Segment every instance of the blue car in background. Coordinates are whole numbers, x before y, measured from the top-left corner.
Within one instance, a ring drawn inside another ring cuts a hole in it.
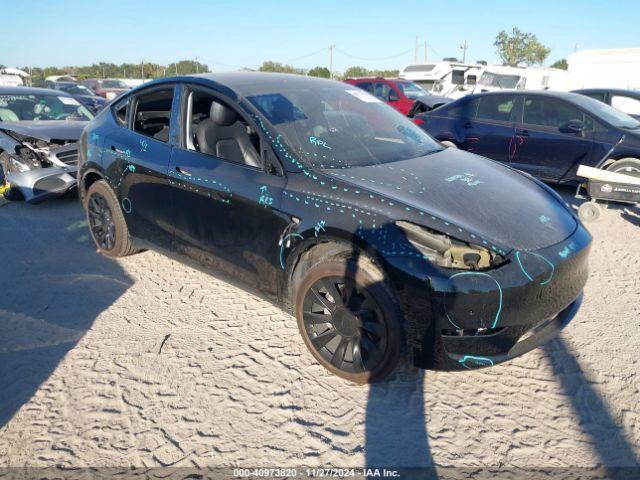
[[[65,92],[76,98],[82,104],[89,109],[93,113],[97,113],[106,105],[107,101],[102,97],[98,95],[89,88],[74,82],[67,81],[63,82],[50,82],[47,87]]]
[[[447,146],[459,148],[487,157],[528,173],[545,181],[560,183],[577,183],[576,171],[580,164],[605,168],[612,171],[640,176],[640,122],[613,107],[589,97],[573,93],[542,91],[505,91],[470,95],[432,111],[416,116],[414,120],[419,126]]]

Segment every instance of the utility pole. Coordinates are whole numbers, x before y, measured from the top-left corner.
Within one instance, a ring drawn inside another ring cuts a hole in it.
[[[144,82],[144,59],[142,59],[141,62],[141,78]]]
[[[465,63],[466,61],[466,55],[468,47],[468,44],[466,40],[460,46],[460,48],[463,50],[463,54],[462,63]]]
[[[418,37],[417,35],[415,40],[414,57],[414,64],[417,64],[418,62]]]
[[[333,49],[335,48],[335,44],[332,44],[328,46],[329,52],[329,63],[330,79],[333,79]]]
[[[428,63],[428,45],[426,40],[425,39],[424,46],[424,60],[425,64]]]
[[[175,64],[175,75],[178,76],[178,65],[176,61]]]
[[[199,73],[199,66],[198,61],[199,57],[196,56],[195,58],[196,66],[196,73]]]

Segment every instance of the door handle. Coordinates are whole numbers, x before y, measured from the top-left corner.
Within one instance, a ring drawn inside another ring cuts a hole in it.
[[[517,135],[525,137],[530,135],[528,130],[524,129],[516,129],[515,134],[516,132],[516,136]]]
[[[187,170],[181,167],[177,166],[176,169],[177,172],[182,174],[186,176],[192,176],[192,174]]]

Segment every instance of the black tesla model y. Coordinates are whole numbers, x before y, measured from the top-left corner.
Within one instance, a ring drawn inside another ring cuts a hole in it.
[[[411,121],[366,92],[351,85],[304,76],[244,72],[187,76],[156,80],[124,94],[98,115],[81,136],[79,185],[92,236],[102,254],[118,258],[150,247],[222,271],[277,297],[281,304],[295,315],[302,338],[316,360],[340,377],[362,383],[381,380],[406,356],[418,367],[453,370],[490,366],[525,353],[555,334],[578,312],[587,275],[587,260],[591,237],[570,210],[553,191],[530,176],[482,157],[443,147]]]

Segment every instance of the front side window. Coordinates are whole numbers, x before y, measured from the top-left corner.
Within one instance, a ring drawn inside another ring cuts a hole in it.
[[[324,169],[345,168],[386,163],[423,156],[443,148],[429,135],[400,113],[377,98],[352,85],[333,83],[312,90],[298,86],[282,87],[275,91],[266,91],[246,97],[272,127],[279,142],[285,145],[289,154],[314,167]],[[277,144],[275,150],[282,150]]]
[[[260,137],[245,119],[239,114],[235,108],[205,91],[195,90],[189,93],[187,108],[186,129],[186,145],[188,149],[193,150],[222,159],[229,162],[257,168],[263,166],[258,153],[260,149]]]
[[[513,109],[515,101],[514,96],[496,95],[487,95],[478,99],[479,102],[476,113],[476,118],[482,120],[488,120],[504,122],[509,122],[511,118],[511,113]]]
[[[17,94],[19,95],[3,94],[0,97],[0,121],[49,121],[53,120],[64,121],[88,121],[94,118],[90,111],[74,98],[70,96],[63,95]]]
[[[391,87],[387,84],[382,82],[376,82],[373,87],[374,89],[373,94],[378,98],[383,101],[389,101],[391,91]]]
[[[582,111],[566,102],[554,98],[536,97],[527,97],[524,104],[523,123],[527,124],[553,128],[559,128],[565,125],[570,121],[574,120],[585,121]]]
[[[169,134],[171,114],[171,109],[174,91],[173,87],[161,89],[146,93],[140,94],[137,99],[134,122],[134,130],[141,134],[155,139],[160,141],[167,142],[169,138]]]
[[[611,105],[621,111],[629,115],[640,115],[640,99],[622,95],[617,95],[613,94],[611,98]]]
[[[421,87],[415,83],[411,82],[401,81],[396,83],[397,87],[401,90],[406,98],[414,100],[420,96],[428,95],[428,92]]]
[[[127,126],[127,118],[128,108],[130,103],[130,99],[126,98],[121,101],[115,105],[113,110],[117,123],[122,126]]]

